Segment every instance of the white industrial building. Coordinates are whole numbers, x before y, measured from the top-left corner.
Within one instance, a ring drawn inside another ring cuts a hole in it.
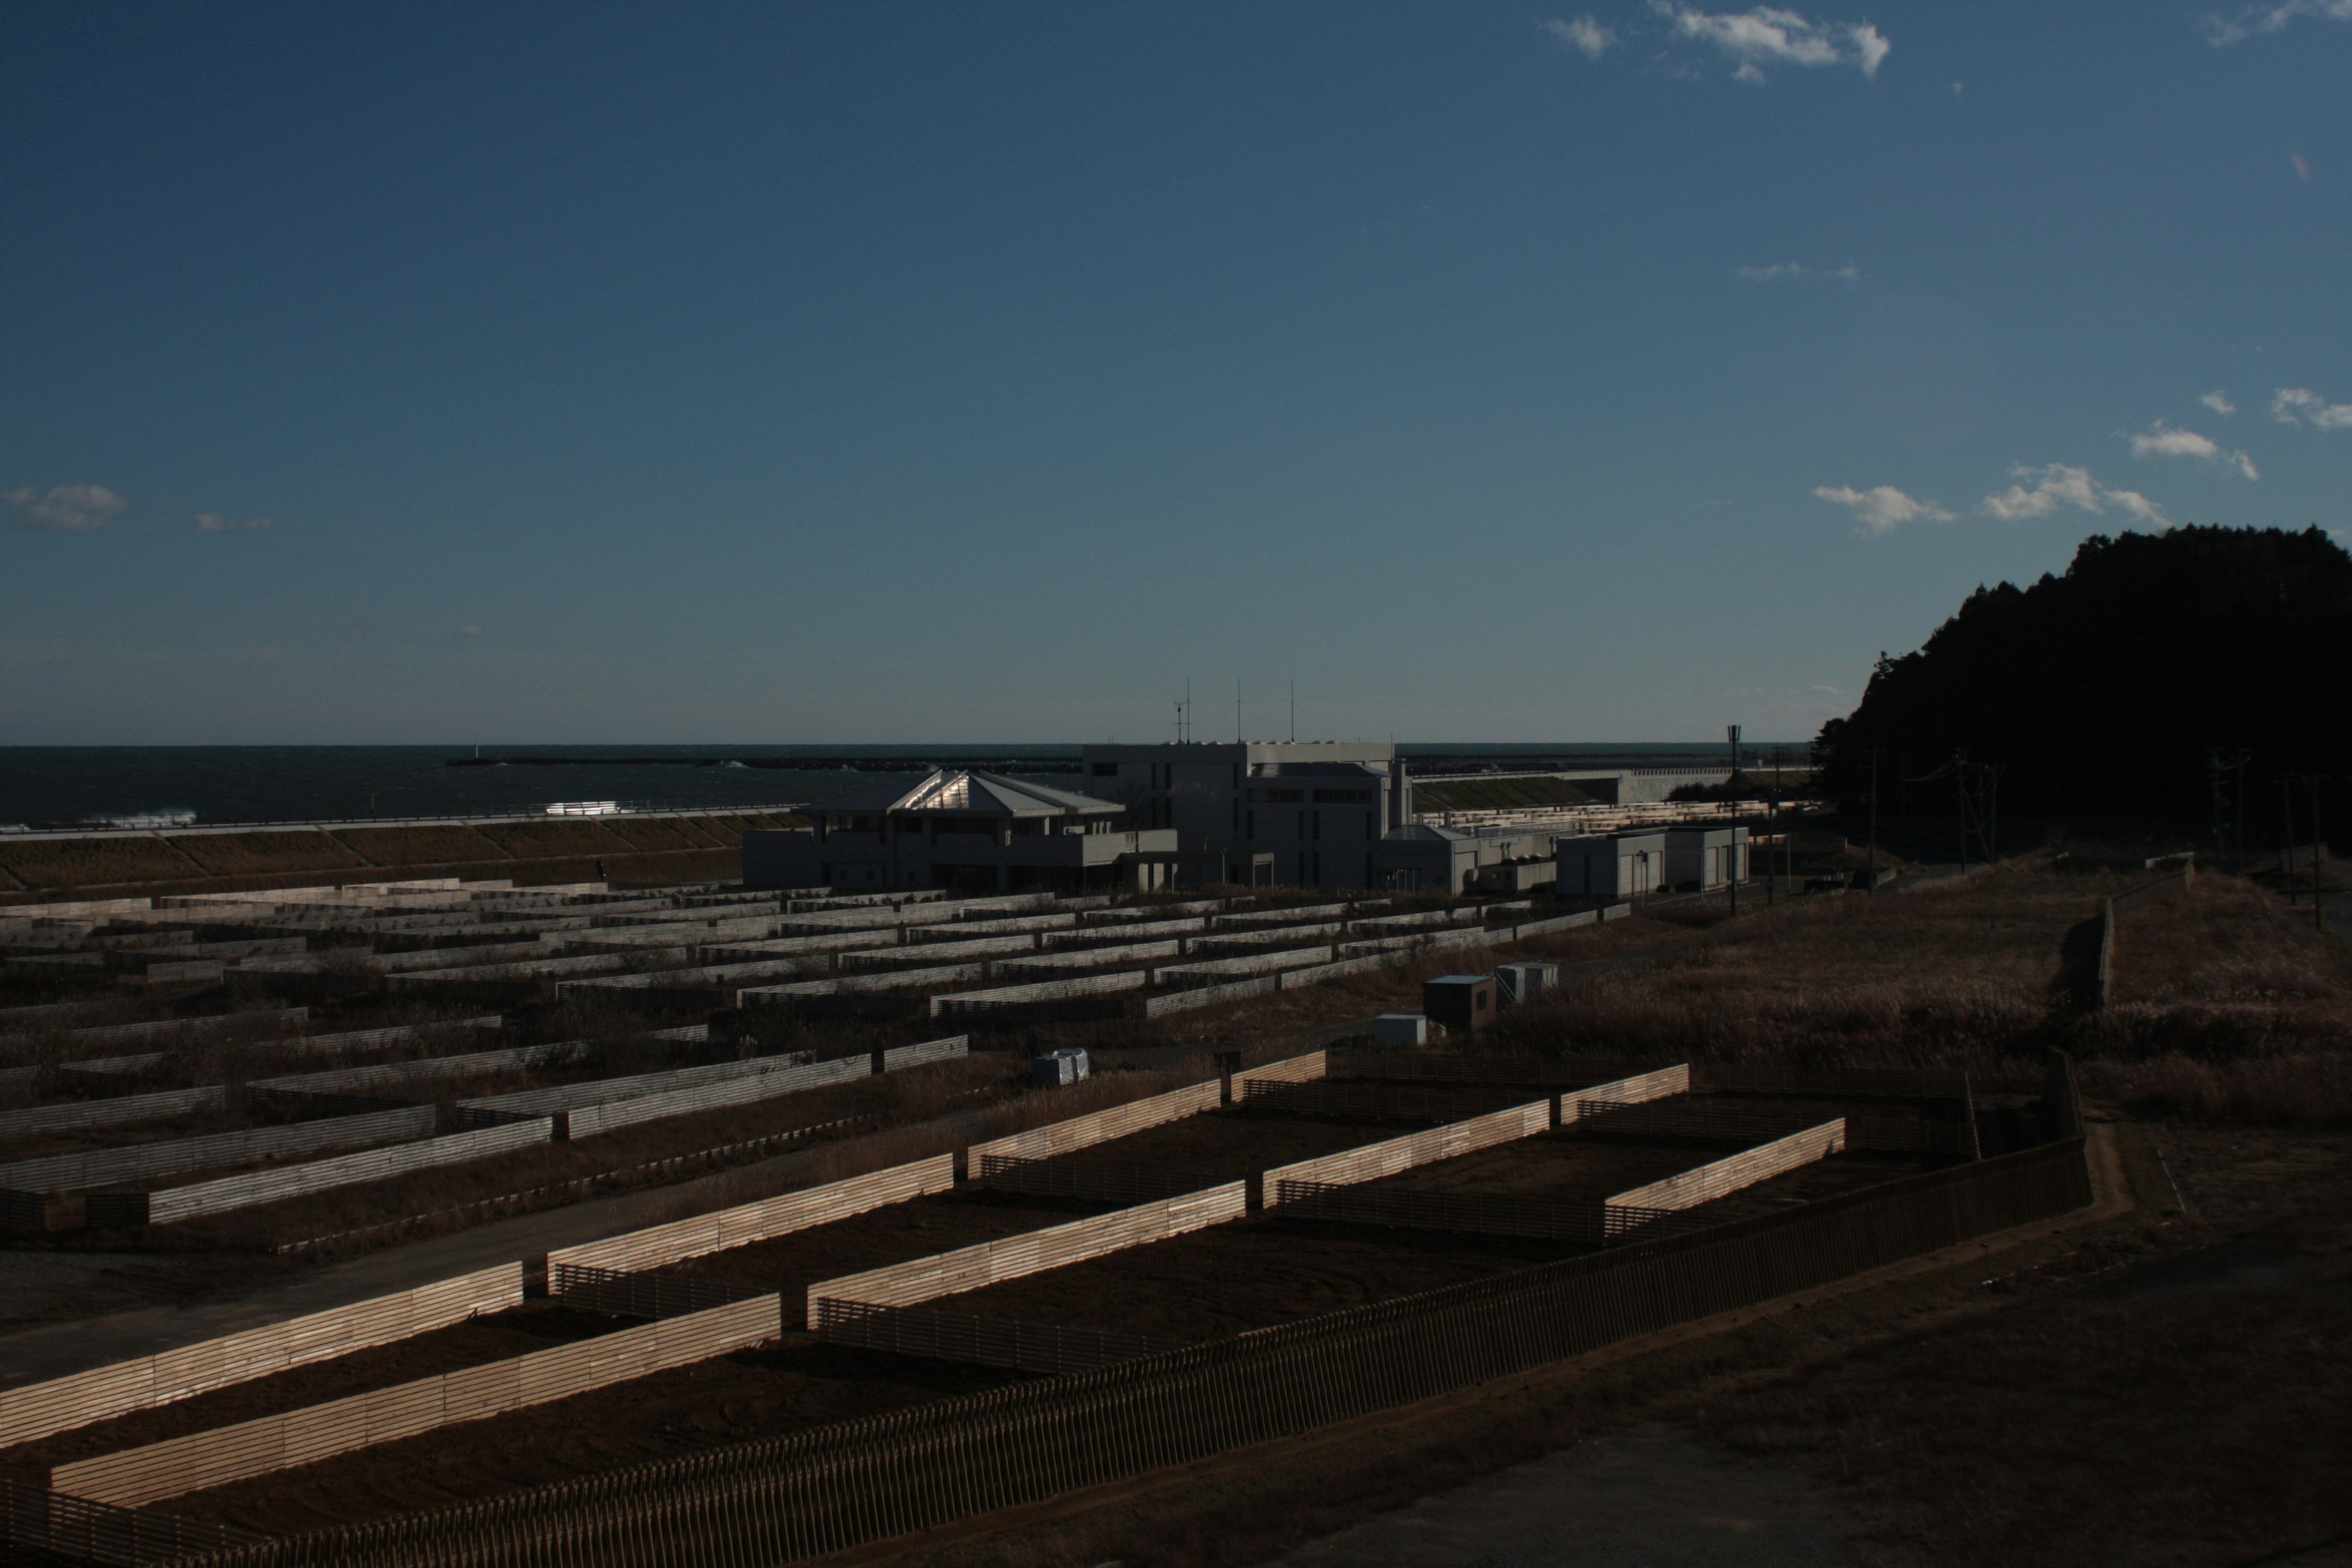
[[[1557,891],[1560,898],[1615,898],[1645,897],[1667,886],[1666,832],[1654,829],[1613,834],[1559,837],[1556,844]]]
[[[1262,742],[1087,745],[1083,755],[1087,786],[1092,794],[1124,805],[1130,827],[1174,834],[1176,879],[1183,886],[1222,883],[1349,890],[1381,887],[1377,850],[1384,838],[1411,821],[1410,787],[1392,745],[1386,742]]]
[[[1667,883],[1674,888],[1709,890],[1748,879],[1749,830],[1745,825],[1706,826],[1694,825],[1665,829]]]

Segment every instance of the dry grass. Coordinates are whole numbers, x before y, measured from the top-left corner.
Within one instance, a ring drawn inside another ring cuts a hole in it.
[[[203,873],[188,859],[152,836],[114,838],[37,840],[0,845],[0,863],[30,889],[61,889],[149,881],[186,881],[199,879]]]
[[[495,845],[474,828],[456,825],[431,826],[409,826],[335,829],[334,836],[375,867],[400,867],[495,861],[509,858]]]
[[[608,824],[616,837],[625,839],[632,847],[642,852],[661,852],[709,847],[684,835],[668,823],[648,819],[619,818]]]
[[[362,869],[364,866],[357,855],[330,836],[320,832],[247,832],[170,836],[168,842],[213,877]]]
[[[606,856],[631,853],[633,847],[602,824],[594,821],[550,819],[545,821],[512,822],[485,824],[478,831],[492,843],[520,858],[530,858],[569,856]]]

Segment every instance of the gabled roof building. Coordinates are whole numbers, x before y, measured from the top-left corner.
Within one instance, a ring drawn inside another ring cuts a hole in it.
[[[751,888],[829,887],[854,891],[941,888],[968,892],[1150,890],[1169,884],[1178,844],[1174,830],[1124,827],[1125,805],[975,769],[934,769],[909,788],[892,784],[812,805],[813,831],[748,833],[743,837],[745,885]]]

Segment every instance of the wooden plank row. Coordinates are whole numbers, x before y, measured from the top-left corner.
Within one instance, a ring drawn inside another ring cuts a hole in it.
[[[1630,1105],[1650,1102],[1690,1093],[1691,1069],[1688,1064],[1680,1064],[1579,1089],[1559,1098],[1559,1119],[1562,1126]]]
[[[1246,1213],[1246,1183],[1234,1182],[1200,1192],[810,1285],[807,1321],[813,1330],[821,1315],[818,1303],[828,1300],[886,1307],[906,1307],[1153,1242],[1242,1217]]]
[[[968,1152],[973,1160],[991,1154],[1035,1159],[1053,1157],[1217,1108],[1223,1093],[1218,1080],[1206,1081],[1009,1136],[971,1145]]]
[[[177,1496],[598,1388],[773,1340],[782,1331],[778,1297],[767,1295],[499,1362],[56,1467],[49,1473],[53,1491],[126,1507]]]
[[[447,1326],[474,1315],[512,1307],[523,1300],[523,1266],[516,1262],[151,1355],[0,1392],[0,1447],[15,1446],[63,1431]]]
[[[1643,1186],[1613,1194],[1604,1201],[1608,1206],[1673,1210],[1694,1207],[1838,1152],[1846,1146],[1846,1126],[1841,1118]]]
[[[551,1279],[563,1265],[623,1271],[641,1270],[761,1241],[845,1218],[898,1202],[950,1190],[954,1184],[954,1156],[944,1154],[823,1185],[551,1252],[547,1258]]]
[[[552,1121],[541,1119],[436,1137],[154,1192],[148,1195],[147,1217],[150,1224],[170,1223],[446,1164],[461,1163],[551,1139]],[[433,1107],[420,1107],[429,1129]]]
[[[1538,1101],[1365,1146],[1269,1170],[1261,1178],[1265,1204],[1270,1207],[1278,1204],[1281,1181],[1336,1185],[1377,1180],[1408,1170],[1546,1131],[1551,1124],[1552,1106],[1549,1101]]]

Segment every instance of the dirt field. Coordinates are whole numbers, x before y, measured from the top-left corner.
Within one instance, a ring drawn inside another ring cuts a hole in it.
[[[163,881],[192,879],[204,874],[194,863],[155,837],[143,836],[117,838],[37,840],[0,845],[0,863],[30,888],[58,889],[144,880]]]
[[[72,1430],[0,1452],[0,1472],[45,1486],[46,1468],[407,1383],[626,1329],[634,1321],[566,1309],[545,1302],[535,1302],[416,1336]]]
[[[1351,1226],[1282,1219],[1276,1215],[1238,1221],[939,1300],[936,1308],[1024,1321],[1120,1330],[1171,1340],[1202,1341],[1497,1274],[1584,1250],[1564,1243]]]
[[[276,1534],[401,1513],[761,1437],[779,1436],[1019,1380],[1018,1373],[809,1344],[787,1344],[736,1353],[598,1391],[169,1501],[169,1510]]]
[[[1240,1179],[1275,1166],[1389,1140],[1429,1124],[1422,1121],[1292,1117],[1276,1112],[1235,1108],[1207,1111],[1123,1138],[1087,1147],[1050,1163],[1057,1164],[1117,1164],[1201,1173],[1223,1181]]]

